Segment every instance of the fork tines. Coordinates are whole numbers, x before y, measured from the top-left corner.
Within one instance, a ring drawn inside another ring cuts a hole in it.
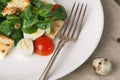
[[[76,41],[80,33],[82,27],[80,26],[82,25],[85,14],[87,8],[87,4],[81,3],[83,4],[74,2],[71,12],[64,26],[65,29],[62,31],[62,35],[67,35],[65,36],[71,39]]]
[[[62,48],[65,44],[66,43],[70,41],[76,41],[79,35],[81,29],[81,25],[82,25],[86,10],[87,6],[86,4],[82,4],[78,3],[75,2],[72,8],[70,15],[68,19],[65,23],[63,27],[65,28],[61,31],[63,32],[60,32],[58,36],[59,36],[59,41],[57,46],[49,62],[44,71],[39,80],[44,80],[46,76],[53,64],[53,63],[55,60],[58,54]]]

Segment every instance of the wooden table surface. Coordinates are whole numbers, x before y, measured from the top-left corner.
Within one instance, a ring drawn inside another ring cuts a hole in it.
[[[117,5],[114,1],[115,0],[102,0],[103,7],[105,16],[105,20],[104,31],[100,42],[97,48],[91,57],[81,66],[73,72],[70,74],[58,80],[120,80],[120,42],[117,42],[117,39],[120,38],[120,6]],[[107,76],[101,76],[96,74],[93,70],[91,64],[94,59],[98,57],[104,57],[112,61],[113,65],[113,69],[112,73]]]

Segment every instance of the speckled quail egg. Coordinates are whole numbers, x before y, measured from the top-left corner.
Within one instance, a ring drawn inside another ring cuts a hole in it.
[[[92,66],[96,73],[102,75],[108,75],[112,70],[112,64],[108,59],[104,58],[99,58],[97,59],[96,59],[93,61]]]

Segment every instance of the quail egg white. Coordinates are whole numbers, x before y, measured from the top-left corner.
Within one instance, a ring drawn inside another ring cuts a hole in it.
[[[33,41],[29,39],[25,38],[21,39],[18,43],[16,49],[17,47],[17,53],[21,54],[21,55],[26,57],[27,56],[31,56],[33,53],[33,48],[34,50],[33,45]]]

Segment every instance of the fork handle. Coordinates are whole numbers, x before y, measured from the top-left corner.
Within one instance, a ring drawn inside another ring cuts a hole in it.
[[[41,80],[45,80],[46,77],[54,62],[58,54],[64,45],[65,42],[61,40],[60,40],[51,58],[45,69],[42,74],[40,78],[38,79]]]

